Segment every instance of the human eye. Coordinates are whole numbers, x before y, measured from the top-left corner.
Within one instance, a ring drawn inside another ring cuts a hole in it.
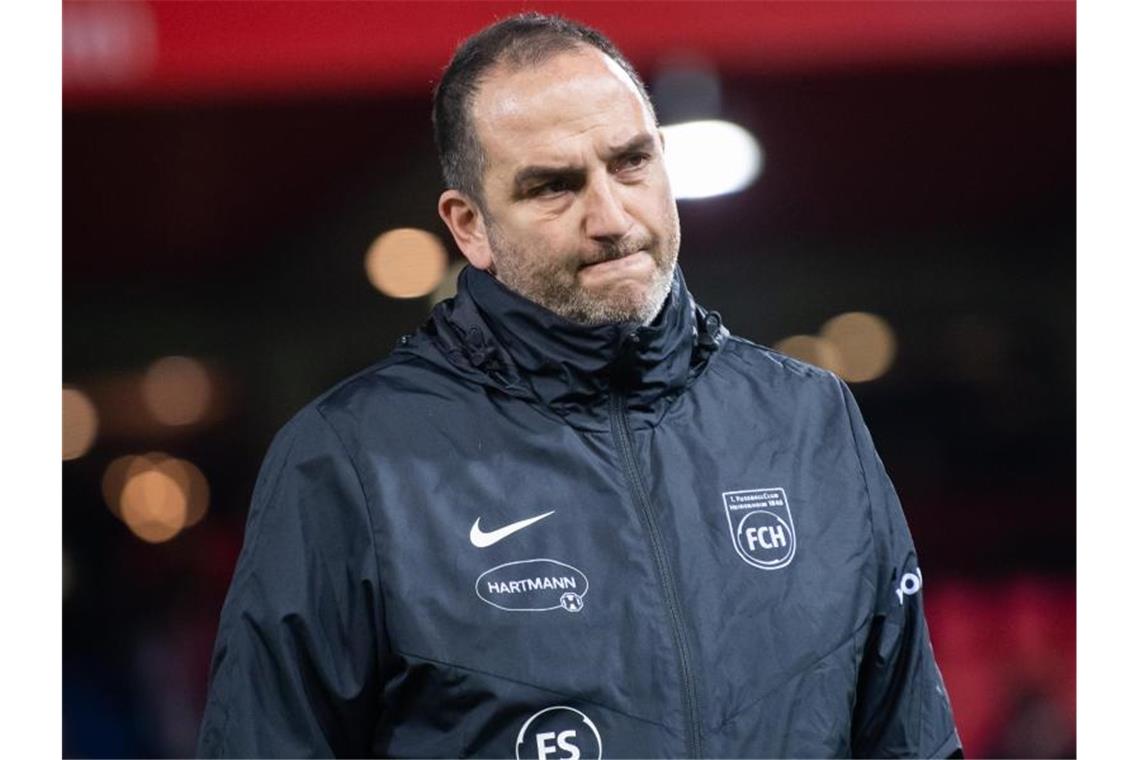
[[[563,179],[555,179],[542,183],[532,188],[530,194],[534,197],[545,197],[554,196],[569,190],[568,183]]]
[[[523,197],[528,199],[543,200],[555,199],[563,197],[568,193],[575,192],[580,186],[580,181],[575,175],[554,175],[546,177],[538,178],[523,191]]]
[[[643,168],[651,161],[652,157],[648,152],[634,152],[621,157],[618,163],[618,170],[622,172],[633,173]]]

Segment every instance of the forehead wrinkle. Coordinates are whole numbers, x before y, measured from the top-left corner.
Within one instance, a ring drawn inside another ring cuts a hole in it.
[[[569,119],[549,119],[555,122],[554,129],[541,136],[542,142],[532,142],[536,130],[526,129],[526,125],[520,124],[516,130],[523,133],[518,140],[512,140],[511,145],[524,145],[535,154],[534,160],[546,163],[565,163],[572,160],[567,156],[592,147],[599,155],[612,156],[641,142],[652,142],[653,136],[644,124],[638,123],[629,128],[613,124],[613,113],[602,107],[588,113],[577,115]],[[597,137],[590,137],[588,133],[603,130]],[[581,136],[587,136],[589,141],[578,141]],[[507,124],[508,129],[514,125]]]
[[[651,133],[656,124],[631,79],[604,55],[578,52],[560,55],[532,69],[515,69],[497,66],[484,81],[471,105],[476,133],[489,159],[488,169],[509,183],[519,170],[530,166],[584,168],[593,155],[610,156],[615,146],[622,147],[639,134]],[[597,139],[586,135],[593,130],[603,130]]]

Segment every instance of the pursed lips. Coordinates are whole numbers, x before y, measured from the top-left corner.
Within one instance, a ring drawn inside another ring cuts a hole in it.
[[[646,248],[641,248],[618,255],[599,259],[581,264],[580,269],[588,268],[620,261],[627,259],[637,253],[647,253]]]

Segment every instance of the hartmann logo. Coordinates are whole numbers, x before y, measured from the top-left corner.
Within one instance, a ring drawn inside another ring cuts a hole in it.
[[[582,609],[589,584],[584,573],[570,565],[550,559],[531,559],[499,565],[481,574],[476,582],[476,593],[481,600],[499,609],[510,611],[546,611],[560,609],[576,613]]]
[[[528,578],[518,581],[487,582],[488,593],[495,594],[512,594],[538,590],[577,589],[577,579],[572,576],[564,576],[554,577],[548,576]]]

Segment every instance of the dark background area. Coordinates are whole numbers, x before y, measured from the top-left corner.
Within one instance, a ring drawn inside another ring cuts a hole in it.
[[[898,341],[898,356],[884,377],[852,386],[906,510],[922,563],[932,635],[969,756],[1072,756],[1075,747],[1075,53],[1061,44],[1015,55],[923,57],[751,68],[735,59],[720,64],[722,117],[748,128],[764,146],[765,168],[755,184],[736,194],[679,203],[683,235],[680,264],[698,301],[720,311],[732,332],[769,346],[792,334],[812,333],[837,313],[859,310],[886,318]],[[64,462],[64,751],[67,756],[172,756],[192,754],[217,617],[238,551],[256,470],[274,432],[303,404],[341,378],[378,360],[426,317],[429,299],[394,300],[375,291],[364,276],[363,256],[376,235],[396,227],[420,227],[445,239],[452,262],[460,258],[434,211],[440,184],[430,134],[430,85],[262,89],[200,90],[121,85],[70,91],[64,70],[63,382],[89,393],[100,415],[100,434],[86,455]],[[210,482],[209,512],[201,522],[162,544],[141,542],[108,508],[100,488],[105,468],[118,456],[158,450],[192,461]],[[197,356],[211,366],[217,401],[205,422],[174,428],[133,422],[130,389],[150,363],[165,355]],[[650,87],[668,56],[630,53]],[[623,47],[622,32],[597,23]]]

